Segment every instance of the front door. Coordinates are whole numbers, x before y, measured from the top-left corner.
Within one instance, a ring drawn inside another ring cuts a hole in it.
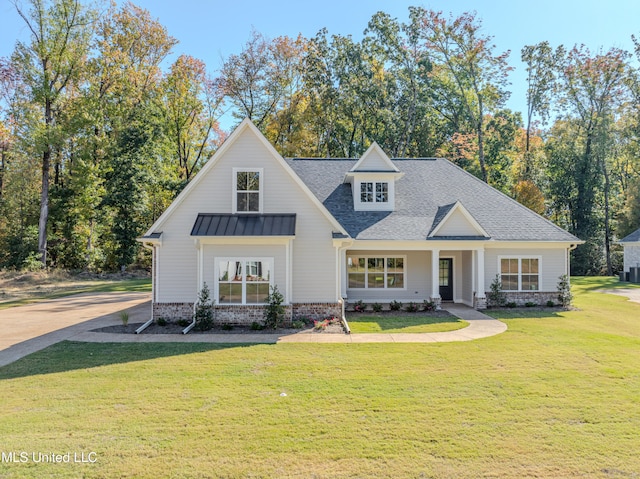
[[[453,301],[453,285],[452,266],[453,260],[450,258],[439,259],[439,293],[442,301]]]

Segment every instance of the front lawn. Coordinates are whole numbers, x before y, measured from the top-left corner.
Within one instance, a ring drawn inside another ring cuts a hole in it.
[[[348,323],[352,333],[420,333],[443,332],[452,331],[466,327],[469,323],[454,316],[447,313],[434,313],[428,314],[416,313],[412,313],[400,315],[393,315],[392,313],[378,314],[369,314],[363,315],[351,313],[347,318]]]
[[[6,460],[8,452],[95,454],[96,463],[68,463],[0,462],[0,477],[15,478],[51,477],[62,478],[467,478],[640,478],[640,304],[594,291],[607,279],[575,280],[577,311],[537,312],[531,318],[503,318],[510,328],[503,334],[472,342],[421,344],[341,344],[213,345],[183,343],[147,344],[107,344],[61,343],[0,369],[0,448]]]

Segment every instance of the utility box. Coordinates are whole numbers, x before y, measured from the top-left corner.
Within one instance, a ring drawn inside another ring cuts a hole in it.
[[[633,283],[640,283],[640,268],[638,267],[631,267],[629,273],[629,281]]]

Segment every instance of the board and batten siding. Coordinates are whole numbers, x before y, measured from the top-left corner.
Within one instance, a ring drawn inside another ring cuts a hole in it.
[[[296,302],[336,302],[336,254],[332,242],[333,226],[303,190],[285,170],[257,136],[248,127],[216,161],[212,168],[200,173],[205,175],[188,193],[159,227],[163,234],[159,257],[158,302],[186,302],[195,301],[197,297],[197,253],[194,238],[189,235],[198,213],[232,213],[233,203],[233,169],[260,168],[263,173],[262,183],[263,213],[297,213],[296,236],[293,242],[293,291],[291,301]],[[212,249],[207,245],[203,275],[206,279],[213,280],[214,265],[211,255]],[[268,253],[270,247],[257,244],[247,249],[252,257],[272,256]],[[274,275],[280,279],[284,273],[279,262],[274,267]]]
[[[469,221],[460,210],[455,210],[447,219],[445,224],[443,224],[434,237],[445,236],[474,236],[479,234],[477,230],[469,223]]]
[[[487,248],[485,251],[485,287],[486,291],[490,291],[490,286],[495,277],[499,272],[498,258],[502,256],[516,256],[524,258],[529,257],[541,257],[540,267],[541,271],[539,291],[552,292],[557,290],[557,284],[561,275],[566,274],[566,260],[567,250],[564,248],[532,248]]]

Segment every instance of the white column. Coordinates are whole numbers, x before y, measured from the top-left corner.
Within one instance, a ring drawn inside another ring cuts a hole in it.
[[[340,249],[340,262],[339,260],[340,268],[340,295],[343,299],[347,297],[347,254],[346,256],[347,250],[345,246]]]
[[[439,257],[440,249],[432,249],[432,288],[431,301],[436,302],[436,308],[439,309],[440,307],[441,299],[439,291]]]
[[[477,250],[477,271],[476,276],[477,280],[476,299],[476,304],[473,305],[477,309],[486,309],[485,279],[485,252],[483,248]]]

